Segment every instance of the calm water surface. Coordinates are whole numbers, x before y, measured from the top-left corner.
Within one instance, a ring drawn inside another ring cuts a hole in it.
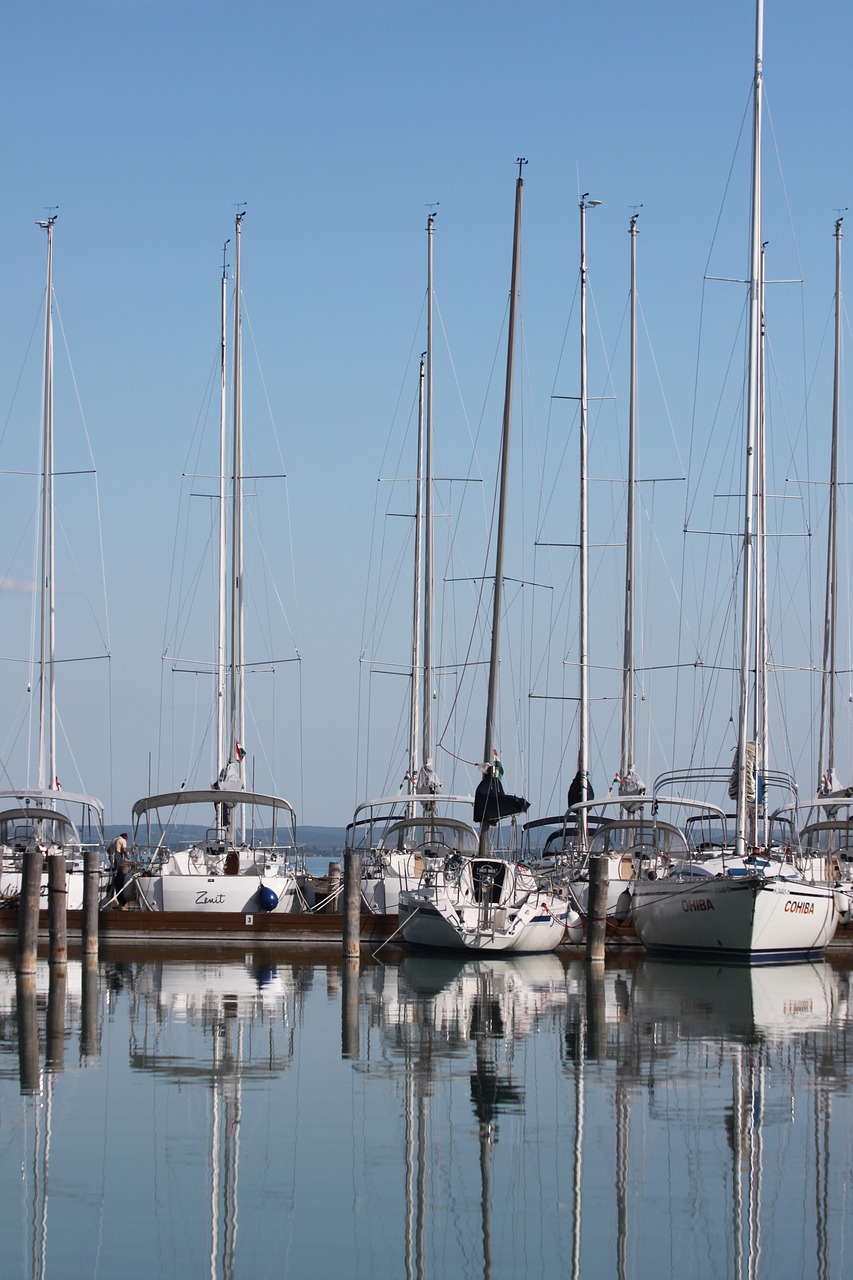
[[[34,990],[20,987],[10,960],[0,960],[0,1211],[4,1277],[179,1277],[380,1280],[551,1277],[840,1278],[853,1275],[853,1112],[851,1084],[850,971],[833,963],[746,971],[611,957],[602,975],[591,976],[580,961],[554,956],[471,962],[412,957],[347,973],[337,959],[294,958],[284,949],[276,954],[183,958],[156,951],[103,959],[95,972],[70,963],[65,985],[40,967]]]

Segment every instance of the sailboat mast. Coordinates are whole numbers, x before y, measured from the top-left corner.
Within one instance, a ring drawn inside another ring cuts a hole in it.
[[[226,373],[227,351],[227,266],[225,259],[228,241],[223,245],[223,264],[221,280],[220,313],[220,427],[219,431],[218,570],[217,653],[216,664],[217,698],[217,774],[224,768],[228,760],[228,749],[226,735],[227,605],[227,383]]]
[[[756,621],[757,638],[755,687],[756,691],[756,739],[761,745],[761,758],[756,760],[756,775],[766,778],[770,762],[769,711],[769,631],[767,611],[768,589],[767,554],[767,480],[765,330],[765,284],[766,254],[762,244],[759,259],[759,379],[757,433],[757,461],[758,473],[757,516],[756,599],[759,603]],[[766,844],[769,834],[766,823],[766,788],[755,785],[755,830],[761,834],[758,843]]]
[[[41,610],[38,787],[55,790],[57,782],[55,716],[55,592],[54,578],[55,558],[54,527],[54,416],[52,293],[53,251],[53,230],[56,214],[37,224],[47,232],[47,266],[44,355],[43,452],[40,606]]]
[[[515,353],[515,336],[519,286],[523,189],[522,167],[527,161],[519,157],[519,173],[516,186],[510,301],[508,328],[506,374],[501,447],[501,461],[496,538],[493,614],[484,749],[483,759],[487,768],[491,767],[493,757],[500,654],[500,634],[502,610],[506,512],[509,474],[509,461]],[[484,822],[481,833],[481,842],[489,825]]]
[[[627,490],[627,515],[623,668],[621,755],[620,772],[624,788],[634,771],[635,738],[634,719],[634,629],[635,539],[634,516],[636,473],[637,378],[637,293],[636,248],[638,214],[634,214],[630,222],[631,268],[630,297],[630,358],[629,423]]]
[[[413,617],[412,636],[410,726],[409,755],[409,793],[416,791],[418,768],[418,751],[420,739],[420,719],[422,651],[422,629],[423,521],[424,405],[425,389],[425,355],[421,356],[419,372],[417,464],[415,513]]]
[[[762,195],[761,182],[763,57],[763,0],[757,0],[753,112],[751,231],[749,278],[749,351],[743,539],[741,660],[737,764],[738,772],[735,852],[740,857],[748,854],[748,809],[751,778],[751,764],[748,751],[749,729],[749,689],[753,627],[754,553],[755,461],[760,399],[760,270]]]
[[[589,560],[588,516],[588,411],[586,213],[588,208],[596,207],[601,201],[589,200],[587,192],[580,198],[580,334],[581,340],[580,363],[580,483],[579,506],[579,579],[580,595],[579,618],[579,737],[578,760],[579,801],[584,803],[588,799],[589,781],[589,586],[588,582]],[[578,821],[578,846],[582,851],[586,848],[586,811],[581,809]]]
[[[426,226],[428,247],[426,390],[425,451],[423,542],[424,602],[423,617],[423,687],[422,764],[429,774],[433,766],[432,729],[433,640],[434,550],[433,513],[433,301],[433,240],[435,213],[430,212]]]
[[[835,790],[835,698],[836,664],[838,546],[837,528],[838,490],[838,455],[840,415],[842,315],[842,218],[838,217],[835,226],[835,265],[836,269],[834,371],[828,525],[825,614],[818,763],[818,792]]]
[[[245,211],[241,211],[235,217],[235,283],[233,421],[231,592],[231,698],[230,719],[231,739],[229,750],[243,778],[243,768],[240,757],[244,742],[244,670],[243,577],[243,509],[242,372],[241,294],[241,229]]]

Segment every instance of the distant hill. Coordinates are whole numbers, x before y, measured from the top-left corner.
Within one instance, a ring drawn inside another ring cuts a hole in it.
[[[306,845],[306,851],[311,854],[340,854],[344,848],[345,838],[345,829],[341,827],[297,826],[297,834],[299,845]]]

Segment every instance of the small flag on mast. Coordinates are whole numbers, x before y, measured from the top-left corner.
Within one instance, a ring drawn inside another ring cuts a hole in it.
[[[242,761],[245,758],[246,752],[244,748],[239,741],[235,741],[235,748],[236,754],[238,761]]]

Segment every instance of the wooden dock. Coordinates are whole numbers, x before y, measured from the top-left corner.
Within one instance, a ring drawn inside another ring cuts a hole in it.
[[[127,910],[103,910],[98,914],[99,944],[103,949],[119,943],[131,946],[161,943],[202,944],[226,948],[284,944],[299,947],[341,948],[343,944],[343,913],[253,913],[152,912],[134,907]],[[397,943],[398,917],[362,912],[360,919],[360,942],[371,951],[392,939]],[[606,948],[608,952],[642,950],[633,928],[623,926],[607,932]],[[0,909],[0,943],[7,944],[17,939],[18,911],[16,906],[8,905]],[[841,926],[827,948],[828,954],[853,953],[853,924]],[[82,911],[68,911],[68,943],[75,948],[81,937]],[[48,911],[39,912],[39,938],[42,943],[49,937]],[[574,946],[564,942],[559,951],[583,952],[584,943]]]
[[[250,947],[260,943],[291,943],[297,945],[317,944],[343,946],[343,916],[339,913],[242,913],[156,912],[130,909],[101,911],[99,915],[99,942],[102,947],[113,942],[150,944],[158,941],[215,944],[219,946]],[[361,940],[366,946],[373,947],[387,941],[400,926],[396,915],[361,914],[360,930]],[[0,910],[0,939],[7,941],[17,938],[18,912],[16,907],[10,906]],[[69,940],[79,938],[82,924],[82,911],[69,911],[67,916]],[[49,925],[47,910],[39,912],[39,937],[47,938]]]

